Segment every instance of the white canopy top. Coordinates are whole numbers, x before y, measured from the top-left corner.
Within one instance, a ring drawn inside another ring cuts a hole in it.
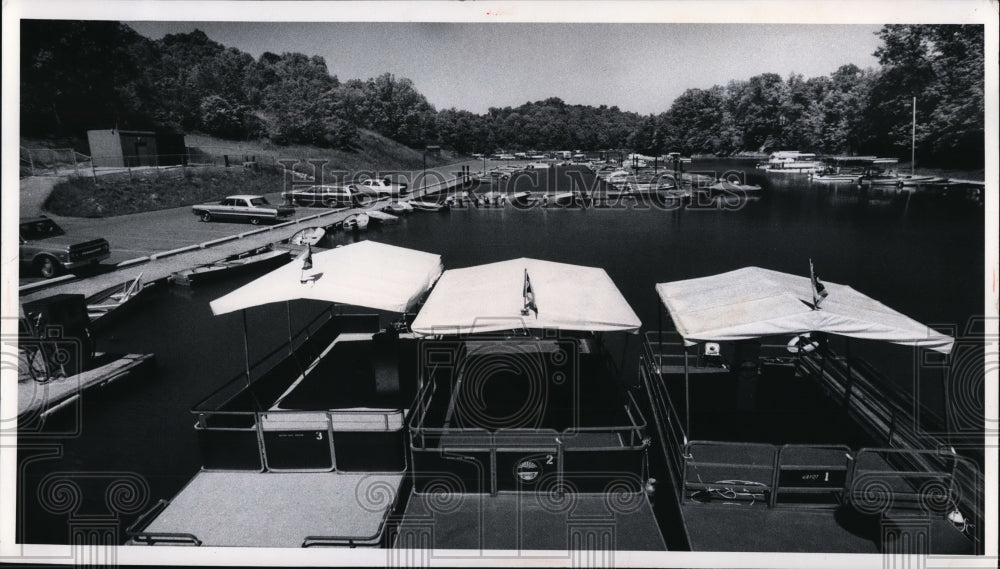
[[[395,312],[405,312],[431,287],[442,272],[442,262],[438,255],[366,240],[311,255],[313,268],[303,271],[304,260],[299,258],[211,302],[213,314],[218,315],[253,306],[296,299],[314,299]]]
[[[687,342],[741,340],[776,335],[792,335],[810,332],[821,332],[928,348],[944,353],[950,353],[954,339],[917,322],[846,285],[824,282],[828,295],[820,304],[820,309],[812,309],[813,290],[810,278],[754,267],[748,267],[714,276],[657,284],[656,289],[662,301],[667,308],[679,333]]]
[[[436,335],[498,331],[524,328],[584,331],[617,331],[638,332],[641,322],[604,269],[523,258],[472,267],[445,271],[411,326],[413,332],[426,335]],[[525,305],[525,270],[529,278],[537,312],[531,311],[525,316],[521,312]]]

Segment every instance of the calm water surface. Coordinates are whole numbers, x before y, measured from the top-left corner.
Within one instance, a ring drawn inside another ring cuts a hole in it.
[[[805,175],[766,176],[741,162],[695,162],[688,170],[745,170],[749,182],[763,185],[764,195],[737,208],[558,209],[464,208],[445,214],[413,214],[392,226],[374,227],[361,237],[334,234],[333,244],[368,239],[442,254],[446,270],[523,256],[606,268],[649,331],[657,328],[659,305],[653,287],[658,282],[705,276],[751,265],[807,276],[810,257],[823,280],[847,284],[922,322],[963,333],[971,320],[983,313],[984,219],[982,208],[964,202],[865,194],[849,185],[811,184]],[[74,527],[100,519],[110,527],[124,528],[159,499],[171,499],[198,470],[200,463],[190,407],[241,371],[244,357],[239,314],[212,317],[207,303],[250,279],[246,278],[185,291],[167,290],[149,302],[142,313],[120,323],[99,337],[99,350],[157,354],[156,372],[88,393],[81,405],[50,420],[42,432],[20,436],[19,541],[31,543],[69,543]],[[914,392],[914,352],[906,348],[855,342],[854,353],[875,362],[906,395]],[[262,354],[286,338],[286,307],[282,304],[248,311],[252,352]],[[981,405],[982,380],[976,376],[976,350],[957,351],[970,378],[962,381],[957,394]],[[930,409],[940,409],[940,381],[919,382],[919,400]],[[305,300],[292,305],[292,322],[302,324],[323,305]],[[138,494],[116,495],[107,489],[121,477],[142,481]],[[539,188],[567,190],[568,179],[560,169],[560,176],[539,182]]]

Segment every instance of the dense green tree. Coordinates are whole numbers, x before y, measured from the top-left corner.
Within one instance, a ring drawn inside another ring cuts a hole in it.
[[[414,147],[423,145],[436,139],[436,111],[416,89],[411,80],[404,78],[397,79],[391,74],[387,73],[366,81],[352,80],[345,85],[345,110],[349,113],[352,120],[383,135]]]
[[[233,139],[268,137],[277,143],[301,143],[351,148],[361,127],[415,147],[436,143],[461,151],[631,148],[648,155],[669,152],[727,154],[744,150],[767,151],[784,148],[826,153],[909,154],[913,96],[917,101],[917,157],[923,161],[977,166],[984,161],[984,28],[980,25],[886,25],[879,31],[878,70],[845,65],[827,76],[807,78],[794,73],[784,79],[770,72],[706,89],[688,89],[660,114],[642,116],[611,106],[574,105],[555,97],[511,107],[491,108],[483,115],[451,108],[438,112],[409,80],[386,73],[366,80],[354,79],[341,83],[321,57],[295,53],[264,53],[258,58],[216,42],[198,30],[153,41],[114,21],[21,21],[21,127],[26,135],[79,135],[94,128],[162,128],[202,132]]]
[[[724,110],[725,104],[725,92],[721,87],[716,86],[710,89],[689,89],[674,101],[666,117],[670,126],[669,145],[668,151],[677,151],[685,154],[718,153],[726,146],[722,127],[726,118]]]
[[[984,162],[985,125],[984,108],[984,27],[980,25],[886,25],[878,33],[882,44],[875,53],[882,67],[873,84],[869,116],[873,128],[868,144],[873,148],[891,148],[898,154],[906,154],[911,144],[912,101],[915,96],[917,117],[916,142],[918,156],[945,163],[980,164]]]
[[[147,66],[156,62],[157,54],[150,41],[122,23],[98,21],[61,21],[21,20],[20,91],[22,132],[28,135],[78,135],[90,129],[118,127],[145,128],[151,124],[150,115],[156,106],[155,86],[145,73]]]

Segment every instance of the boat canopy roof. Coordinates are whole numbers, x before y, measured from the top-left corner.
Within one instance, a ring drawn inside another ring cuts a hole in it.
[[[406,312],[431,287],[444,270],[439,255],[367,240],[311,255],[312,269],[302,270],[306,260],[301,257],[211,302],[210,306],[215,315],[264,304],[297,299],[313,299],[395,312]]]
[[[850,163],[848,162],[873,162],[880,159],[875,156],[853,156],[844,155],[840,156],[830,156],[825,159],[829,161]]]
[[[823,282],[828,295],[817,310],[813,308],[813,286],[810,278],[754,267],[747,267],[713,276],[656,284],[656,290],[669,312],[678,331],[687,343],[740,340],[779,335],[795,335],[810,332],[823,332],[846,336],[922,347],[948,354],[955,340],[922,324],[845,285]]]
[[[575,331],[621,331],[637,333],[642,323],[604,269],[525,258],[521,258],[466,268],[445,271],[411,326],[413,332],[426,335],[446,335],[521,329],[555,329]],[[527,297],[533,296],[536,309],[522,315]],[[526,273],[531,292],[526,295]]]

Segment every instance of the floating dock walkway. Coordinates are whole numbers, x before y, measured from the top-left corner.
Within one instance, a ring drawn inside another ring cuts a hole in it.
[[[78,399],[81,393],[90,388],[107,385],[126,377],[147,366],[152,365],[154,358],[154,354],[125,354],[110,362],[68,377],[59,377],[43,382],[27,379],[19,382],[17,391],[18,397],[18,413],[19,423],[23,425],[33,420],[41,419]],[[105,354],[98,354],[100,359]]]
[[[306,227],[315,226],[328,227],[340,223],[349,216],[366,210],[362,208],[333,210],[279,224],[259,228],[214,240],[127,261],[120,263],[115,270],[83,279],[76,279],[46,286],[47,282],[21,287],[20,303],[24,303],[61,293],[81,294],[88,297],[135,279],[141,275],[144,282],[150,283],[167,278],[175,272],[218,261],[224,258],[288,239],[296,232]]]

